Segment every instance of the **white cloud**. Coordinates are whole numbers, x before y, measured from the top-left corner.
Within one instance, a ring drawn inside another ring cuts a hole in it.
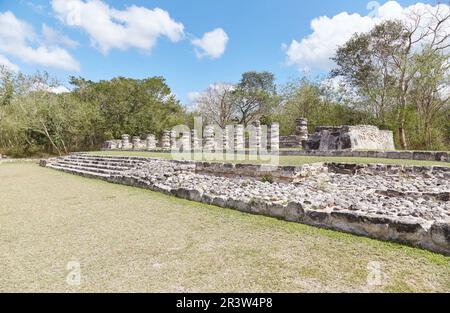
[[[196,91],[192,91],[187,94],[187,98],[190,103],[195,103],[195,102],[201,94],[201,92]]]
[[[229,39],[225,31],[221,28],[217,28],[213,30],[204,34],[202,38],[198,38],[191,41],[194,46],[196,46],[196,54],[198,58],[201,58],[207,56],[213,59],[218,58],[224,53],[227,43]]]
[[[48,90],[50,92],[56,93],[57,94],[70,92],[70,90],[66,87],[62,85],[60,85],[58,86],[48,87],[47,91]]]
[[[302,70],[306,68],[312,68],[320,70],[328,70],[334,65],[330,59],[334,54],[338,46],[342,45],[356,32],[360,33],[369,31],[373,26],[382,21],[389,19],[405,19],[407,14],[412,11],[420,11],[425,12],[437,7],[428,4],[418,3],[404,8],[395,1],[389,1],[380,6],[376,6],[368,15],[362,16],[356,13],[350,14],[346,12],[342,12],[332,17],[323,16],[315,18],[311,22],[312,33],[298,41],[294,39],[289,45],[282,43],[282,47],[286,52],[286,61],[288,65],[294,66]],[[450,10],[449,5],[438,5],[445,10]],[[422,21],[426,22],[426,18]]]
[[[58,68],[70,71],[79,71],[79,63],[64,49],[57,46],[48,46],[39,40],[32,27],[27,23],[16,18],[12,12],[7,11],[0,14],[0,52],[16,57],[24,62],[37,64],[50,67]]]
[[[2,65],[4,66],[11,71],[18,72],[19,70],[19,66],[15,64],[10,61],[4,56],[0,54],[0,65]]]
[[[30,87],[31,92],[32,91],[36,91],[41,90],[57,94],[63,93],[70,92],[70,89],[62,85],[60,85],[56,82],[53,82],[49,84],[39,81],[38,82],[34,82]]]
[[[113,8],[99,0],[86,0],[88,1],[76,0],[69,1],[63,0],[52,0],[52,8],[60,20],[64,23],[70,26],[80,27],[89,34],[92,45],[105,54],[112,48],[124,50],[131,48],[136,48],[149,51],[153,48],[158,38],[164,36],[173,42],[181,40],[184,36],[184,25],[172,19],[167,11],[157,8],[152,10],[144,7],[130,6],[123,10],[118,10]]]
[[[43,24],[42,27],[42,34],[44,38],[44,42],[49,45],[56,45],[60,44],[64,46],[70,47],[72,48],[78,46],[78,42],[75,41],[69,38],[63,34],[46,25],[47,24]]]

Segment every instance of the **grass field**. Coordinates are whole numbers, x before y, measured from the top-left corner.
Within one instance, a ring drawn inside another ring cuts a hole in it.
[[[83,292],[98,291],[184,291],[188,292],[203,291],[295,292],[360,291],[437,291],[450,292],[450,258],[415,248],[317,228],[192,202],[141,189],[112,184],[59,172],[28,163],[0,163],[0,291],[79,291]],[[81,282],[78,287],[66,283],[68,261],[78,261],[81,267]],[[369,270],[373,264],[379,264],[382,274],[376,285],[366,284]]]
[[[370,163],[387,164],[420,165],[418,166],[429,165],[450,166],[450,162],[426,161],[398,159],[376,158],[341,157],[301,156],[279,156],[279,165],[295,165],[318,162],[328,162],[351,163],[361,163],[366,164]],[[181,153],[172,155],[171,153],[159,152],[129,151],[97,151],[95,152],[89,152],[90,154],[103,155],[132,156],[139,156],[163,158],[171,158],[178,159],[190,157],[190,154],[185,154]],[[230,160],[226,162],[241,163],[253,163],[255,164],[268,163],[268,160],[250,160],[248,155],[246,155],[244,160]],[[205,154],[204,160],[212,161],[223,162],[219,157],[222,157],[222,154],[215,154],[211,153],[209,154]],[[217,160],[212,159],[216,156]]]

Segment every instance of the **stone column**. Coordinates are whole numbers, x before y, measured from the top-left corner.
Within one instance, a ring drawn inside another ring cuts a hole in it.
[[[275,122],[270,125],[268,137],[268,147],[270,150],[271,151],[278,151],[279,149],[279,123],[277,123]]]
[[[133,136],[132,138],[132,142],[133,150],[140,150],[141,146],[140,144],[141,140],[139,136]]]
[[[204,131],[204,145],[203,150],[207,152],[211,152],[215,150],[214,130],[214,126],[212,125],[206,125]]]
[[[112,150],[116,148],[115,145],[114,141],[112,140],[107,140],[109,141],[105,141],[102,145],[102,149],[108,150]]]
[[[146,149],[149,150],[154,150],[156,147],[156,142],[155,135],[151,134],[148,134],[146,138]]]
[[[234,147],[236,151],[243,151],[245,150],[244,141],[244,126],[239,124],[237,124],[236,126],[235,124],[234,139]]]
[[[129,141],[129,135],[127,134],[123,134],[122,137],[122,149],[130,149],[132,147]]]
[[[170,133],[170,146],[172,150],[176,150],[178,149],[176,139],[176,132],[175,130],[171,130]]]
[[[308,130],[307,126],[308,122],[307,119],[303,118],[297,118],[296,121],[296,129],[295,134],[299,139],[301,144],[302,140],[303,141],[308,139]]]
[[[254,135],[255,141],[254,145],[256,150],[259,151],[261,147],[261,141],[262,129],[261,124],[259,120],[257,120],[252,123],[254,127],[255,134]]]
[[[261,143],[261,135],[260,137],[261,130],[261,126],[259,121],[255,121],[248,127],[249,137],[249,145],[248,143],[249,150],[253,151],[253,153],[258,151]]]
[[[161,143],[161,148],[165,150],[170,150],[171,146],[170,135],[170,131],[168,130],[164,130],[162,134]]]
[[[190,131],[183,131],[182,134],[181,143],[182,147],[182,151],[184,152],[189,151],[191,150],[191,146]]]
[[[222,139],[223,146],[223,150],[226,151],[230,149],[229,131],[227,127],[226,127],[222,129],[223,135],[223,141]]]
[[[193,150],[201,150],[201,146],[200,141],[197,132],[196,128],[191,130],[191,134],[192,146]]]

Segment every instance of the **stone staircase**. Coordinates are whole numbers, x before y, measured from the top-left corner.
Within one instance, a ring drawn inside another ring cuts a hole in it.
[[[115,156],[98,156],[86,154],[72,154],[66,156],[56,157],[41,161],[41,165],[58,170],[87,177],[104,179],[123,175],[127,171],[136,167],[144,163],[144,158]]]

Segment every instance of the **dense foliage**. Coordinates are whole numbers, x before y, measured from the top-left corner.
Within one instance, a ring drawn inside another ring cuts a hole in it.
[[[108,81],[94,82],[72,77],[71,82],[74,87],[73,91],[57,94],[51,91],[58,84],[45,75],[39,74],[28,76],[9,72],[3,67],[0,77],[0,153],[16,156],[24,156],[44,154],[62,154],[74,151],[97,149],[105,139],[119,138],[124,133],[143,136],[148,133],[160,134],[163,129],[182,123],[187,123],[189,115],[175,98],[163,78],[155,77],[139,80],[119,77]]]

